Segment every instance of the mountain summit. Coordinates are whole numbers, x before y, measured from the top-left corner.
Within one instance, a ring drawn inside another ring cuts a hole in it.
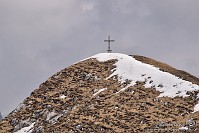
[[[159,132],[198,132],[199,128],[199,104],[199,79],[186,72],[176,69],[168,65],[143,56],[131,56],[123,54],[113,53],[103,53],[88,58],[74,64],[69,67],[62,70],[51,77],[46,81],[40,85],[38,89],[34,90],[19,106],[0,122],[0,132],[30,133],[73,132]]]

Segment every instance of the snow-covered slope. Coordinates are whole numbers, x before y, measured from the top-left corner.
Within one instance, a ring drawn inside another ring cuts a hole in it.
[[[103,53],[96,55],[89,58],[96,58],[98,61],[103,62],[110,60],[117,60],[116,64],[116,68],[112,70],[113,72],[108,78],[109,78],[116,75],[118,76],[118,80],[122,83],[126,81],[126,80],[130,80],[131,81],[129,85],[122,89],[120,90],[123,91],[129,87],[135,85],[137,81],[145,82],[145,87],[148,88],[152,87],[156,88],[156,90],[161,92],[162,93],[158,96],[161,97],[167,97],[165,96],[172,97],[181,96],[185,97],[188,96],[187,93],[189,91],[195,91],[199,90],[199,86],[188,81],[183,80],[178,77],[167,72],[160,71],[159,68],[157,68],[151,65],[147,64],[141,62],[136,60],[130,56],[124,54],[116,53]],[[199,111],[199,104],[195,106],[194,111]]]

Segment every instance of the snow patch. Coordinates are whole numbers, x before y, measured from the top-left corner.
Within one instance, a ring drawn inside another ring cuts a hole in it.
[[[127,88],[123,88],[117,92],[116,93],[116,94],[120,93],[120,92],[125,90]]]
[[[23,128],[16,132],[14,133],[31,133],[33,129],[35,123],[32,123],[30,126],[26,127]]]
[[[131,86],[131,85],[132,84],[128,85],[124,88],[123,88],[117,92],[116,93],[116,94],[121,92],[122,91],[126,90],[127,88]],[[132,93],[134,93],[133,91]]]
[[[92,95],[95,96],[103,91],[107,90],[107,88],[103,88],[97,91],[97,92]]]
[[[64,114],[59,114],[53,111],[49,113],[48,113],[46,117],[46,121],[50,121],[48,122],[53,124],[57,122],[57,120]]]
[[[57,115],[50,120],[48,121],[53,124],[57,122],[57,121],[62,115],[63,114],[59,114]]]
[[[198,104],[196,104],[194,108],[194,112],[192,113],[199,111],[199,102],[198,100]],[[197,94],[197,98],[199,99],[199,94]]]
[[[46,119],[48,121],[54,116],[57,114],[57,112],[56,114],[53,110],[53,112],[48,113]]]
[[[64,99],[68,96],[63,95],[60,96],[61,99]]]
[[[195,112],[199,111],[199,103],[197,104],[196,104],[194,108],[194,112]]]
[[[184,131],[189,130],[188,127],[181,127],[179,128],[180,132],[182,129]]]

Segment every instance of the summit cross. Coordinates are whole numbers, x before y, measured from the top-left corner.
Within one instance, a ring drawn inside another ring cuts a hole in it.
[[[110,34],[108,37],[108,40],[104,40],[104,42],[108,42],[108,48],[107,52],[109,53],[113,52],[112,51],[110,47],[110,42],[114,42],[116,40],[111,40],[110,38]]]

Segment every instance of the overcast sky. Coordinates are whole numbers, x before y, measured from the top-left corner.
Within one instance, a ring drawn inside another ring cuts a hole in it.
[[[0,0],[0,110],[4,115],[9,113],[35,89],[43,82],[53,74],[77,61],[101,52],[106,52],[107,46],[103,41],[110,34],[115,41],[112,45],[113,52],[143,55],[166,63],[179,69],[182,69],[194,75],[199,77],[199,51],[199,0]]]

